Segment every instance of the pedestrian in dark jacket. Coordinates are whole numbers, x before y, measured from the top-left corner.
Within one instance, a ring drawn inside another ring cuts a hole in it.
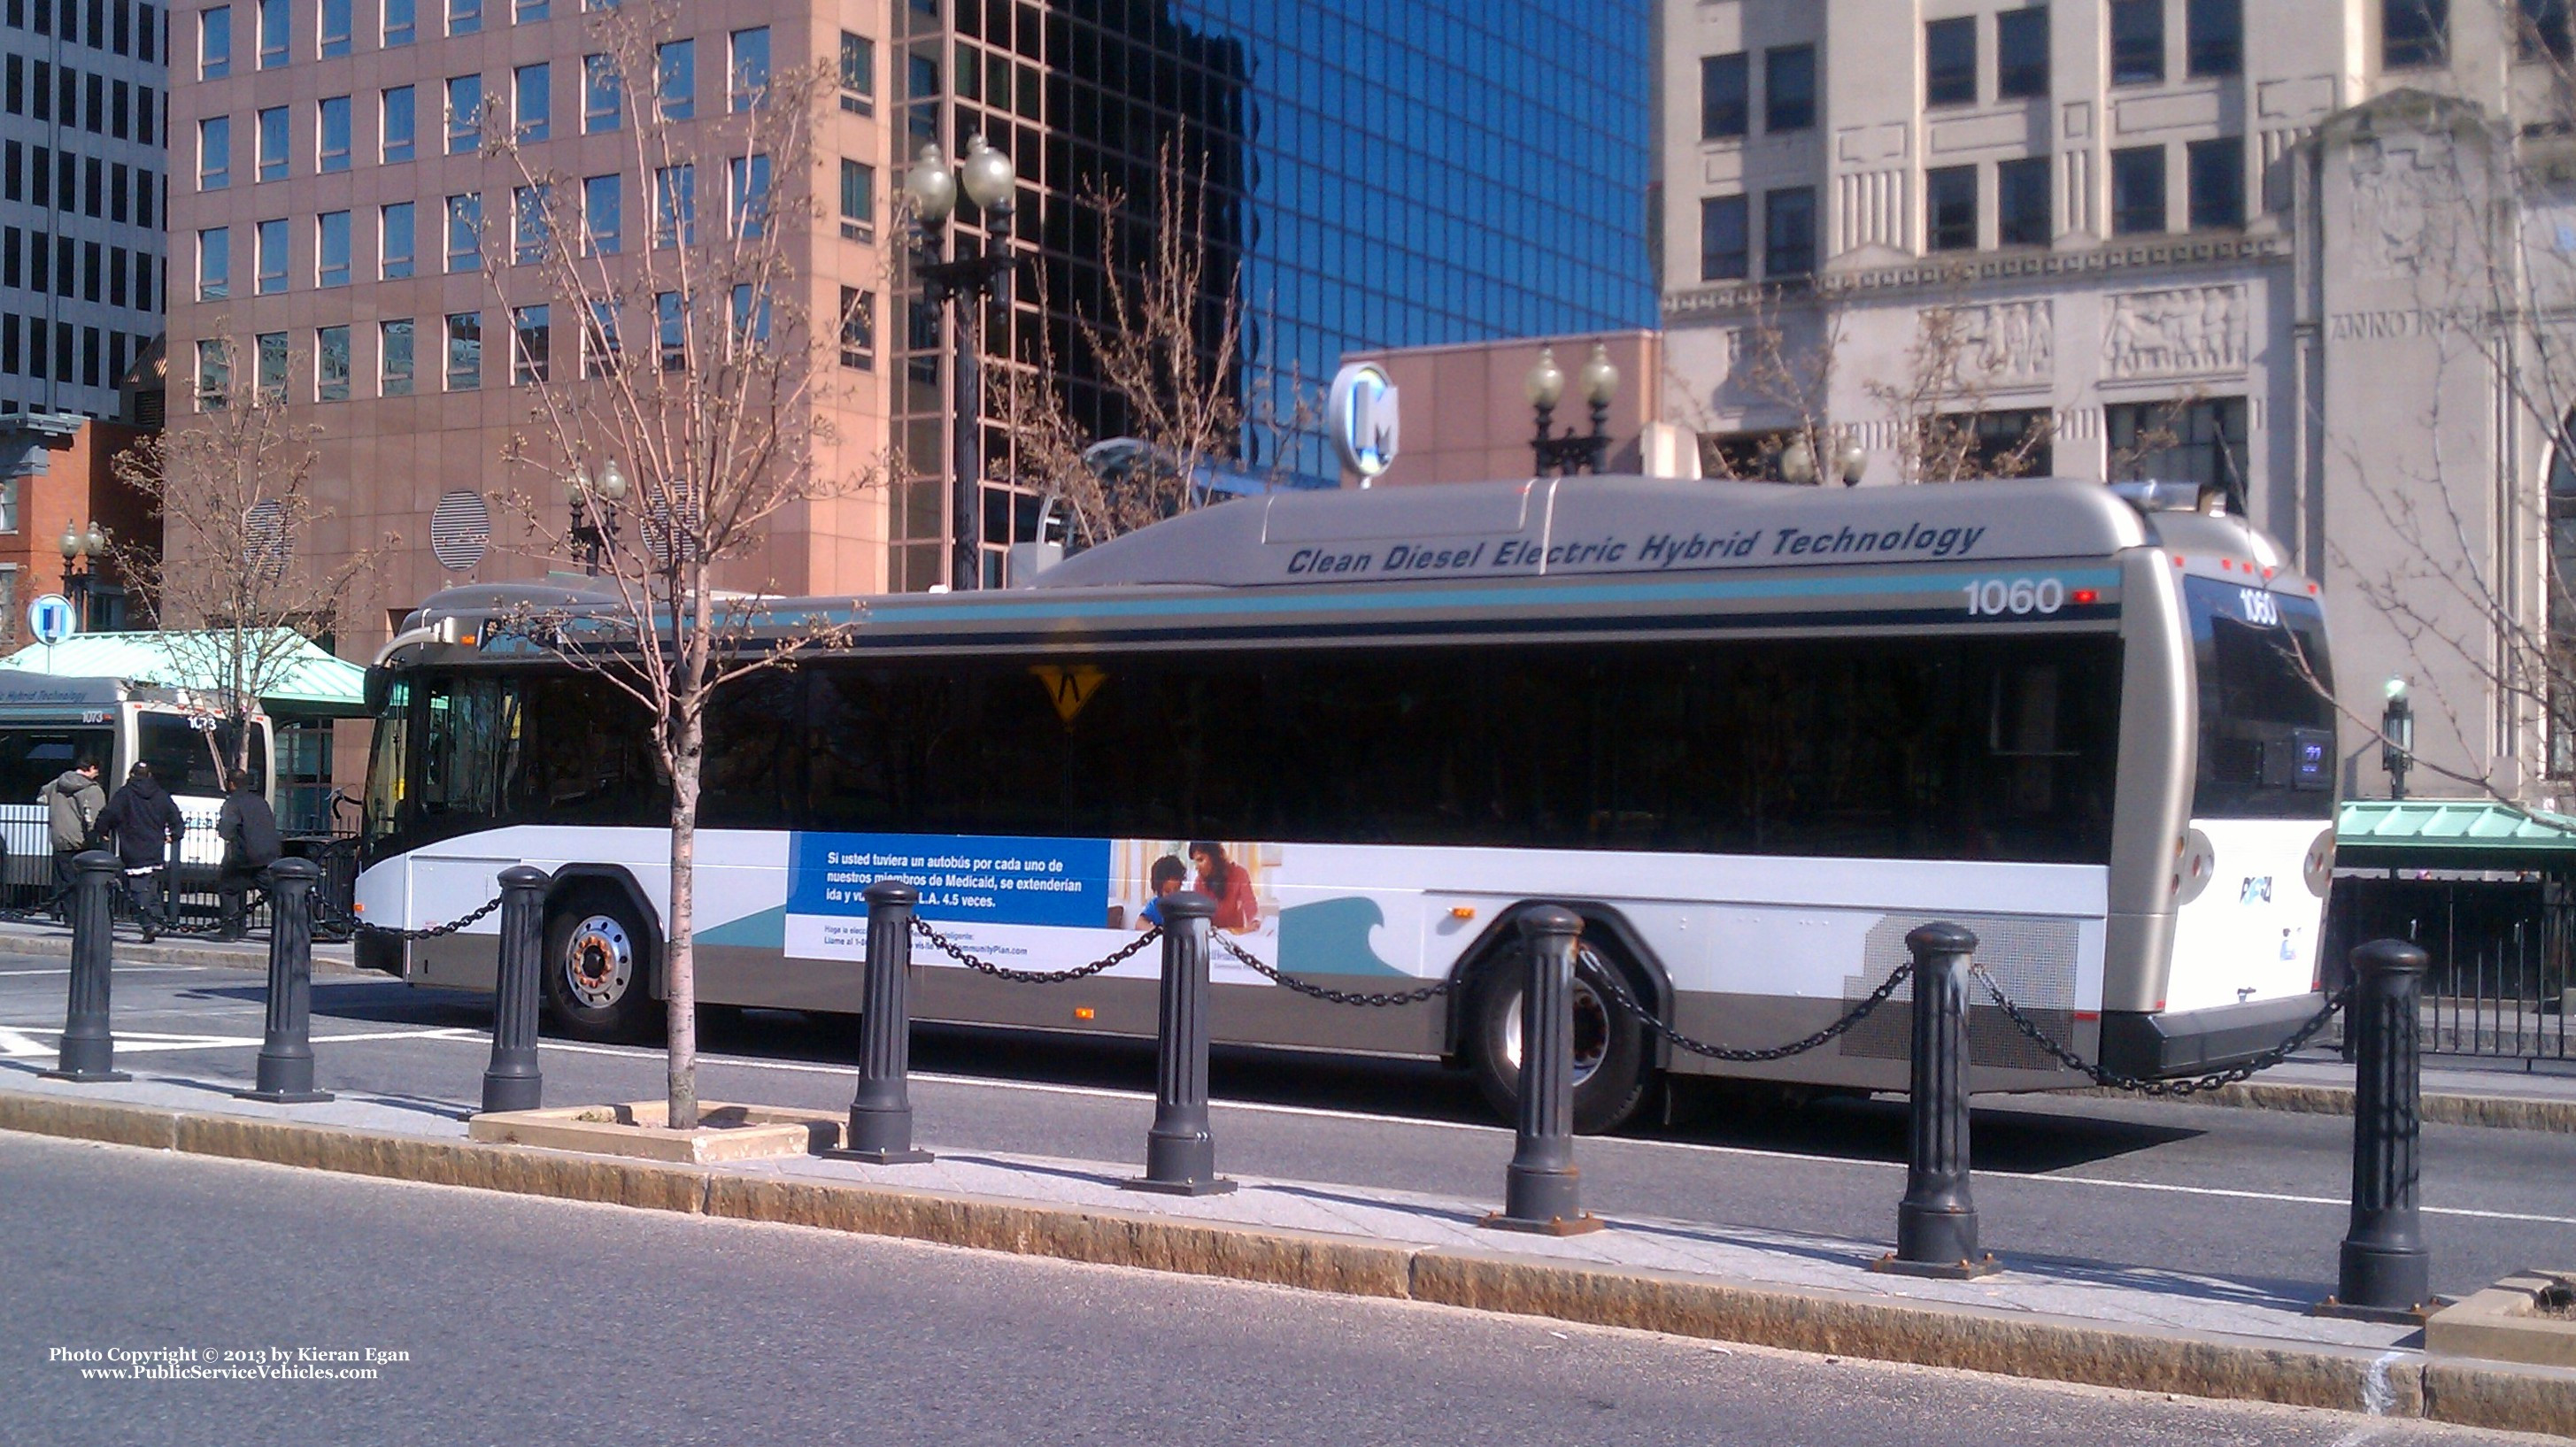
[[[177,804],[154,777],[148,763],[139,759],[98,820],[100,832],[112,835],[145,942],[155,939],[162,924],[161,895],[163,872],[186,826]]]
[[[221,898],[219,939],[236,940],[244,938],[248,892],[255,888],[265,891],[268,886],[267,868],[278,860],[283,848],[273,812],[250,772],[237,770],[231,774],[231,789],[221,808],[216,827],[224,848],[218,887]]]
[[[72,859],[91,846],[107,797],[100,783],[101,766],[95,758],[86,757],[46,786],[39,800],[47,806],[53,862],[54,893],[52,906],[59,918],[67,911],[72,875]]]

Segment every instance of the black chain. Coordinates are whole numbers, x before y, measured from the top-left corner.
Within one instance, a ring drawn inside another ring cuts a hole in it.
[[[2164,1098],[2182,1098],[2236,1084],[2278,1064],[2307,1043],[2347,1003],[2349,987],[2330,996],[2318,1012],[2281,1043],[2232,1068],[2179,1080],[2148,1080],[2112,1072],[2086,1060],[2048,1035],[2022,1008],[2009,998],[1982,965],[1971,965],[1971,971],[2016,1030],[2065,1067],[2080,1072],[2100,1086]]]
[[[375,925],[315,895],[313,899],[314,919],[319,923],[362,932],[375,936],[411,941],[426,940],[456,933],[491,914],[501,906],[502,898],[497,895],[470,913],[448,922],[419,929],[406,929]]]
[[[1297,993],[1336,1004],[1371,1007],[1389,1007],[1421,1003],[1445,994],[1456,986],[1455,978],[1444,979],[1415,990],[1399,992],[1350,992],[1317,985],[1286,974],[1256,958],[1223,935],[1216,935],[1218,945],[1244,965],[1265,977]]]
[[[958,963],[972,970],[1015,983],[1048,984],[1079,980],[1105,971],[1125,961],[1162,936],[1161,926],[1155,926],[1103,959],[1062,972],[1025,971],[998,965],[976,958],[917,915],[912,918],[913,929]]]
[[[1855,1027],[1887,1001],[1912,971],[1912,962],[1899,964],[1871,994],[1841,1017],[1804,1038],[1782,1045],[1756,1049],[1736,1049],[1708,1044],[1685,1035],[1661,1020],[1633,997],[1614,973],[1606,971],[1596,981],[1612,1000],[1676,1048],[1709,1058],[1742,1063],[1757,1063],[1781,1060],[1819,1048]]]

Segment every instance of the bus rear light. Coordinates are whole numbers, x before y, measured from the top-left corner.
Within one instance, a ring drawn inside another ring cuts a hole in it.
[[[2089,589],[2076,589],[2072,594],[2072,601],[2079,606],[2091,605],[2099,602],[2099,594],[2097,590]]]
[[[2073,1012],[2073,1019],[2080,1022],[2090,1021],[2097,1022],[2102,1018],[2099,1011],[2079,1011]]]
[[[1093,1007],[1085,1006],[1076,1006],[1073,1012],[1074,1018],[1078,1021],[1091,1021],[1095,1019],[1097,1013]]]

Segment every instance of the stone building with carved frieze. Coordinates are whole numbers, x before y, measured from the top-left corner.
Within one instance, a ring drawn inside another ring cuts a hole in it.
[[[2501,792],[2533,802],[2576,804],[2556,648],[2576,555],[2552,538],[2576,520],[2576,465],[2557,460],[2576,386],[2555,359],[2576,353],[2576,188],[2569,188],[2568,0],[1675,0],[1663,10],[1656,238],[1663,299],[1662,414],[1697,431],[1707,472],[1776,477],[1792,441],[1817,441],[1794,460],[1865,454],[1859,485],[1933,481],[1967,470],[2194,480],[2219,489],[2324,585],[2336,644],[2349,796],[2384,794],[2388,783],[2369,733],[2391,677],[2410,681],[2418,719],[2414,794]]]

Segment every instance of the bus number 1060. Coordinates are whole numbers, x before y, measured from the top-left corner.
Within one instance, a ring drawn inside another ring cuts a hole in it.
[[[2053,614],[2065,604],[2066,592],[2063,583],[2056,577],[2034,580],[2026,578],[1981,580],[1964,585],[1970,617],[2039,614]]]

